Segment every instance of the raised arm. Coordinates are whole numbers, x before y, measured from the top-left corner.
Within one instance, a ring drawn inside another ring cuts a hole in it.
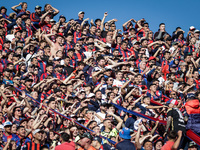
[[[137,22],[133,19],[131,19],[129,20],[122,25],[124,31],[126,29],[126,25],[130,22],[132,21]]]
[[[45,17],[51,12],[53,11],[51,10],[48,11],[44,14],[41,16],[40,23],[43,24],[44,22]]]
[[[54,16],[58,14],[59,12],[59,10],[55,8],[52,6],[50,7],[55,11],[53,12]]]
[[[46,34],[42,36],[44,37],[44,38],[51,48],[52,46],[53,48],[54,43],[50,40]]]
[[[83,28],[83,27],[85,23],[85,22],[89,20],[89,18],[86,18],[86,20],[85,18],[81,24],[81,28],[80,26],[82,32]]]
[[[105,19],[108,15],[107,11],[106,13],[105,11],[104,16],[101,22],[100,30],[103,31],[104,27],[104,23]]]
[[[22,5],[22,2],[19,3],[19,4],[11,7],[12,10],[16,12],[17,12],[17,9],[16,8]]]
[[[116,128],[119,132],[120,127],[121,128],[123,121],[120,117],[111,112],[108,112],[108,114],[112,116],[116,119],[118,123],[116,127]]]

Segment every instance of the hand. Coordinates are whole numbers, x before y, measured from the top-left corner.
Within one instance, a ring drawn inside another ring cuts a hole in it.
[[[113,21],[116,21],[114,22],[119,21],[117,19],[113,19]]]
[[[106,13],[105,11],[104,16],[107,17],[108,15],[107,11]]]
[[[90,19],[88,18],[87,18],[83,21],[88,21]]]
[[[19,5],[22,5],[22,2],[20,2]]]
[[[94,22],[92,18],[90,22],[92,24],[94,24]]]
[[[180,129],[177,134],[178,134],[178,137],[181,137],[182,135],[182,131]]]

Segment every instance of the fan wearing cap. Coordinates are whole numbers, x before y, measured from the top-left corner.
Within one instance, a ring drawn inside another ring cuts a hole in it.
[[[91,144],[93,139],[92,135],[88,132],[86,132],[82,135],[81,135],[80,139],[81,137],[80,142],[81,148],[77,149],[80,150],[96,150]]]
[[[26,77],[25,80],[25,92],[30,94],[32,91],[32,87],[33,79],[29,77]]]
[[[7,68],[3,71],[3,76],[4,74],[3,79],[3,83],[6,84],[8,84],[5,82],[11,83],[9,84],[13,84],[13,81],[11,79],[12,75],[12,71]]]
[[[60,79],[61,80],[65,80],[66,77],[64,76],[63,71],[63,65],[57,64],[55,67],[54,77]]]
[[[30,17],[31,21],[35,23],[39,23],[40,21],[40,20],[41,15],[42,17],[41,10],[42,7],[38,5],[36,6],[35,7],[35,12],[33,13],[31,13]]]
[[[61,145],[56,146],[55,149],[56,150],[64,150],[62,149],[71,150],[75,150],[75,144],[72,140],[70,143],[70,135],[64,132],[62,134],[61,132],[60,139]]]
[[[97,150],[109,150],[113,148],[114,147],[112,147],[108,144],[107,143],[103,144],[102,145],[102,140],[99,136],[95,136],[97,137],[94,137],[91,145]]]
[[[193,141],[192,141],[189,143],[188,150],[198,150],[198,145]]]
[[[7,140],[12,138],[15,137],[15,134],[12,134],[11,131],[12,123],[10,121],[6,121],[3,125],[4,125],[4,131],[2,140],[3,142],[7,142]]]
[[[167,120],[166,133],[170,127],[171,126],[173,131],[178,132],[180,129],[184,134],[186,130],[185,126],[185,122],[182,114],[178,108],[177,109],[178,102],[177,100],[171,99],[167,102],[167,104],[169,108],[167,112],[167,118],[168,116]]]
[[[125,127],[120,131],[119,135],[121,139],[119,143],[116,143],[116,149],[121,150],[134,150],[136,149],[134,143],[132,143],[130,139],[131,139],[130,133],[130,129],[126,127]]]
[[[78,19],[74,20],[77,21],[80,25],[83,21],[83,20],[85,12],[81,11],[78,13]],[[88,23],[87,20],[86,23]]]
[[[6,13],[7,12],[7,8],[3,6],[0,8],[0,13],[3,17],[3,18],[7,19],[8,17]]]
[[[40,150],[42,145],[41,143],[42,139],[42,133],[43,131],[39,129],[34,129],[36,130],[32,131],[33,137],[33,141],[29,142],[26,143],[23,147],[23,149],[30,150]]]
[[[8,51],[10,51],[10,47],[11,41],[6,39],[5,41],[4,39],[3,46],[3,54],[1,54],[5,56]]]

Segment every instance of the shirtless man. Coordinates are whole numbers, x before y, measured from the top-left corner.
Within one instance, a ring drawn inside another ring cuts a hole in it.
[[[57,35],[56,38],[56,42],[55,43],[51,41],[48,37],[52,35],[53,34],[47,34],[49,35],[44,35],[44,37],[47,42],[51,48],[51,55],[54,56],[55,56],[55,55],[58,50],[61,50],[63,53],[64,49],[63,42],[64,40],[62,36],[61,35]]]

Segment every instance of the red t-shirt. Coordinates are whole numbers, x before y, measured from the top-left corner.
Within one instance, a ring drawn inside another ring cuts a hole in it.
[[[171,150],[174,143],[173,141],[167,141],[165,145],[160,149],[162,150]]]

